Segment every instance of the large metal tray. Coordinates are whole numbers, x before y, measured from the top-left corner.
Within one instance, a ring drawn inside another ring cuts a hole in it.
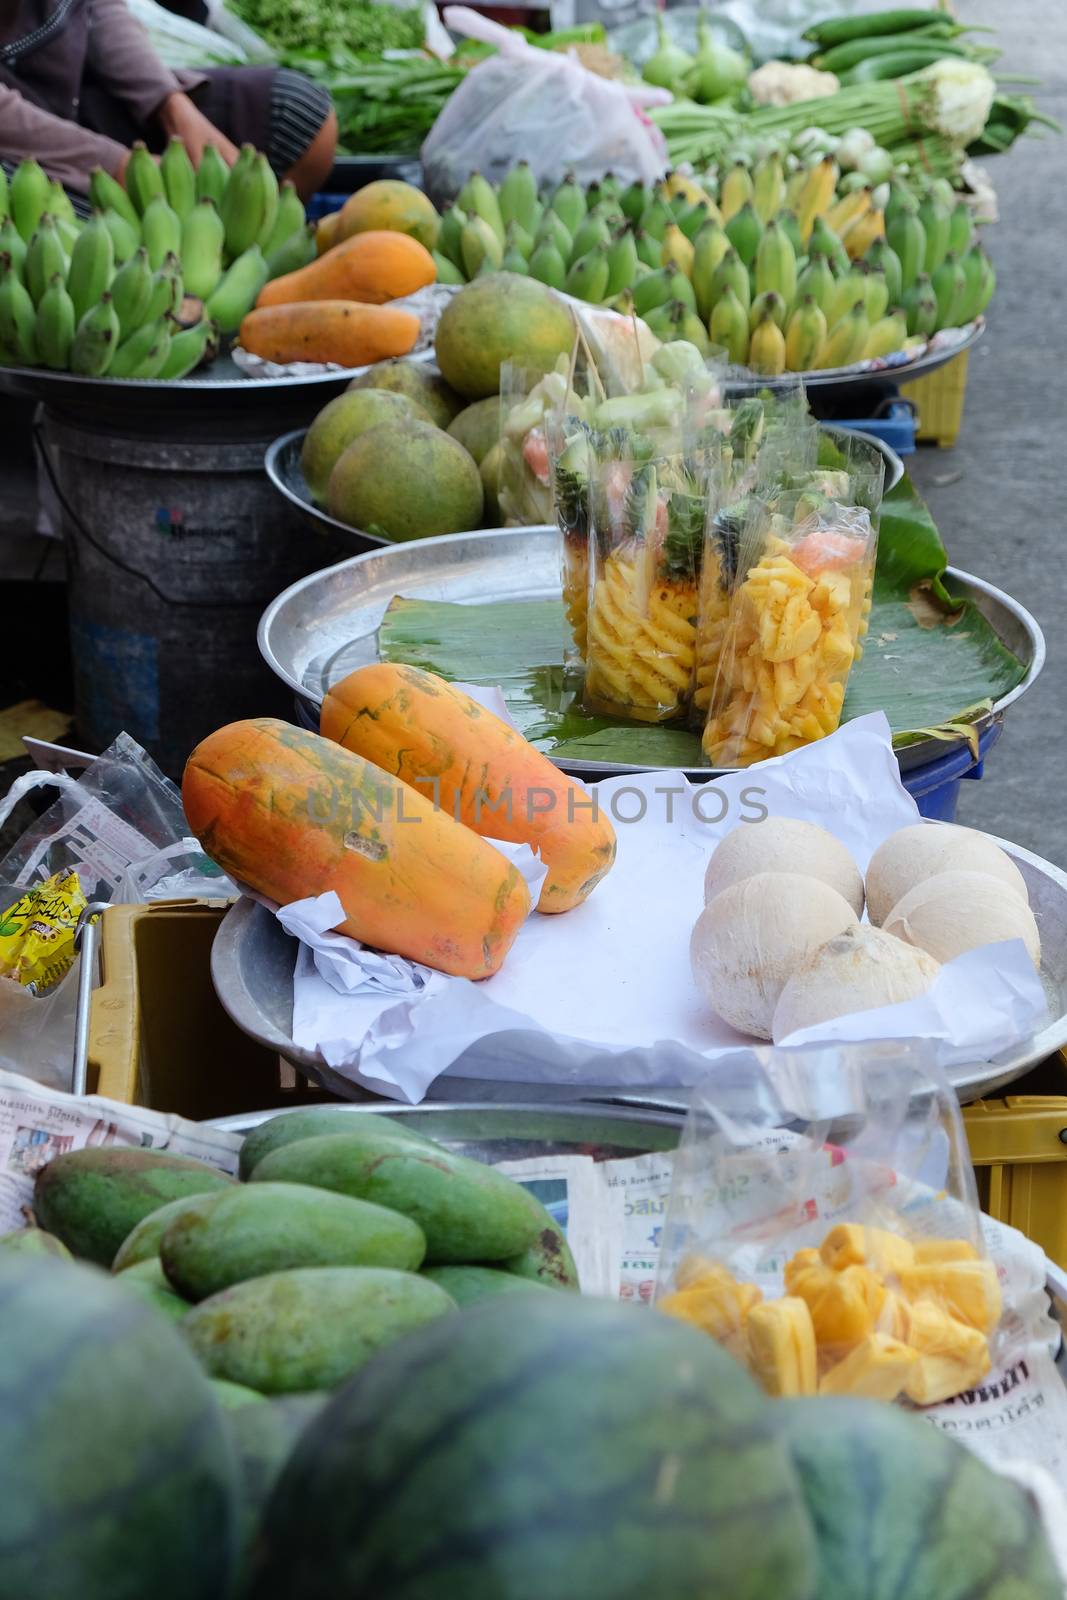
[[[560,594],[559,535],[554,527],[538,526],[447,535],[364,553],[299,581],[275,599],[263,614],[258,631],[259,647],[270,668],[292,689],[307,725],[317,726],[319,708],[328,687],[359,666],[378,659],[377,629],[393,596],[476,604],[490,599],[516,601],[549,598]],[[985,615],[1007,647],[1027,666],[1026,677],[978,723],[981,731],[1027,689],[1041,671],[1045,657],[1044,637],[1034,618],[1006,593],[951,566],[945,573],[954,590],[966,596]],[[945,743],[927,738],[900,749],[897,757],[904,772],[926,764],[945,753]],[[580,770],[585,775],[602,776],[643,769],[613,763],[582,761]],[[689,775],[705,782],[715,775],[710,769]]]
[[[213,982],[221,1004],[239,1028],[343,1099],[377,1100],[329,1068],[315,1053],[299,1048],[292,1040],[292,977],[297,945],[267,909],[245,898],[230,909],[215,938],[211,962]],[[1042,858],[999,838],[995,841],[1015,859],[1024,877],[1042,938],[1042,976],[1049,1002],[1050,1024],[1020,1049],[993,1059],[954,1069],[949,1075],[962,1101],[972,1100],[1002,1088],[1067,1044],[1067,874]],[[545,1088],[507,1080],[504,1075],[510,1041],[530,1040],[530,1035],[502,1034],[459,1060],[454,1070],[431,1085],[429,1100],[609,1100],[632,1105],[653,1103],[661,1110],[686,1106],[684,1091],[660,1090],[641,1095],[589,1081]],[[487,1058],[500,1068],[499,1078],[463,1077],[463,1060],[476,1057],[482,1068]],[[595,1074],[597,1061],[591,1052],[590,1069]]]
[[[328,531],[337,536],[355,553],[363,553],[372,549],[393,547],[392,541],[342,523],[319,508],[314,502],[302,471],[301,455],[306,429],[297,429],[277,437],[267,449],[264,464],[269,479],[280,495],[318,532]],[[885,492],[901,480],[904,468],[900,457],[883,441],[866,432],[825,422],[824,429],[840,438],[846,435],[862,439],[882,454],[886,463]]]
[[[909,383],[934,372],[973,347],[986,331],[984,322],[975,324],[966,337],[948,347],[929,350],[914,360],[889,362],[877,369],[855,369],[851,368],[816,370],[801,374],[806,389],[846,388],[855,385],[868,385],[874,382]],[[794,382],[797,375],[787,373],[779,380],[753,374],[750,378],[740,377],[727,379],[727,391],[733,393]]]

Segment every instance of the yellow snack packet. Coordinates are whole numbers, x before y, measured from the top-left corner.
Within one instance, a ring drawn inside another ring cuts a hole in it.
[[[69,869],[54,874],[47,880],[28,889],[0,917],[0,977],[14,980],[37,995],[52,987],[70,969],[75,956],[75,932],[79,918],[87,903],[76,872]]]

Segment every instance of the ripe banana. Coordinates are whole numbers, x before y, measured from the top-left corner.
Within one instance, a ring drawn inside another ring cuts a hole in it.
[[[729,222],[754,195],[754,182],[748,167],[743,161],[736,161],[723,179],[719,194],[719,208],[725,224]]]
[[[529,275],[541,282],[558,290],[562,290],[565,283],[567,270],[565,260],[550,236],[543,236],[540,243],[536,243],[528,264]]]
[[[532,232],[536,224],[538,205],[537,181],[528,162],[520,161],[510,169],[501,184],[498,197],[500,210],[505,226],[516,222],[528,232]]]
[[[882,269],[885,274],[888,296],[888,304],[894,306],[898,304],[903,287],[901,266],[899,258],[883,236],[872,243],[863,258],[873,270]]]
[[[195,196],[198,201],[208,197],[219,207],[227,185],[230,170],[215,145],[209,145],[205,147],[196,171]]]
[[[903,349],[908,336],[906,318],[903,310],[897,309],[879,320],[871,326],[864,352],[864,359],[873,359],[887,355]]]
[[[731,287],[727,287],[718,299],[711,316],[709,327],[711,343],[724,349],[730,362],[740,365],[744,364],[748,353],[749,333],[747,310]]]
[[[785,371],[786,363],[786,345],[784,336],[769,308],[751,335],[748,356],[748,365],[757,372],[769,375],[778,375]]]
[[[727,291],[732,291],[747,316],[751,298],[751,288],[748,270],[732,246],[727,252],[713,274],[712,283],[713,300],[716,305]]]
[[[608,279],[605,295],[611,297],[630,287],[638,276],[639,263],[633,231],[630,227],[626,227],[617,234],[607,251]]]
[[[703,188],[692,178],[678,171],[670,171],[661,186],[667,199],[672,199],[680,195],[691,205],[709,198]]]
[[[52,278],[58,273],[65,282],[67,271],[67,259],[54,219],[50,213],[44,212],[27,246],[23,272],[23,278],[35,305],[39,304]]]
[[[753,175],[753,205],[760,220],[766,225],[782,208],[785,200],[785,180],[781,157],[775,152],[758,164]]]
[[[21,162],[15,169],[10,181],[9,198],[12,219],[24,243],[28,244],[47,206],[49,187],[49,178],[36,160],[28,159]]]
[[[786,335],[786,364],[788,371],[805,372],[815,369],[819,364],[819,356],[827,335],[826,318],[812,294],[805,294],[789,320]]]
[[[0,346],[6,359],[21,365],[35,365],[37,360],[36,333],[36,314],[32,298],[16,272],[10,254],[4,253],[0,258]]]
[[[780,295],[772,290],[758,294],[749,308],[749,323],[750,333],[754,332],[766,313],[770,313],[779,328],[784,330],[788,319],[789,307]]]
[[[725,231],[732,245],[747,268],[753,264],[756,258],[764,230],[751,202],[746,202],[725,224]]]
[[[927,336],[935,330],[938,318],[938,305],[930,277],[925,273],[919,273],[915,283],[904,291],[902,306],[906,314],[909,336]]]
[[[586,254],[575,260],[568,270],[564,287],[567,293],[590,303],[598,304],[605,298],[609,276],[609,265],[606,251],[602,245],[597,245]]]
[[[112,240],[114,263],[116,267],[121,267],[131,258],[141,243],[139,228],[135,230],[120,214],[112,210],[102,212],[103,220]]]
[[[809,171],[796,205],[802,242],[808,244],[816,219],[825,215],[832,203],[840,174],[837,164],[829,154]]]
[[[119,333],[116,345],[141,325],[148,307],[152,289],[152,273],[146,248],[142,245],[115,275],[110,286],[110,300],[118,323]]]
[[[564,224],[569,236],[572,236],[586,216],[587,208],[585,198],[573,174],[568,174],[552,194],[549,204],[549,210]]]
[[[97,377],[105,374],[119,343],[119,323],[110,292],[105,292],[98,303],[89,310],[78,323],[70,351],[70,371],[77,375]]]
[[[177,214],[169,205],[164,197],[159,196],[149,201],[142,218],[141,228],[143,244],[148,254],[149,265],[153,271],[158,270],[167,254],[178,254],[182,247],[182,224]]]
[[[251,144],[246,143],[230,172],[224,193],[219,204],[219,211],[224,225],[226,252],[232,259],[240,256],[255,242],[263,222],[263,208],[264,196],[256,166],[256,152]]]
[[[886,234],[887,242],[900,260],[902,279],[902,289],[906,291],[915,285],[918,274],[922,271],[926,253],[926,231],[918,213],[917,207],[913,204],[903,205],[887,224]]]
[[[473,172],[457,196],[457,203],[468,213],[482,218],[495,234],[503,251],[505,232],[504,222],[495,191],[481,173]],[[578,192],[584,211],[584,200]]]
[[[666,266],[671,262],[690,279],[695,255],[694,247],[675,223],[666,228],[661,247],[661,261]]]
[[[826,223],[842,240],[849,228],[873,208],[873,189],[869,186],[864,186],[849,193],[832,205],[826,213]]]
[[[218,348],[216,327],[209,318],[204,318],[192,328],[185,329],[173,335],[161,368],[156,376],[169,380],[177,380],[187,375],[207,360],[212,359]]]
[[[722,225],[713,221],[704,225],[698,233],[694,242],[694,256],[691,271],[691,280],[695,290],[698,312],[705,321],[709,318],[714,304],[714,297],[712,288],[714,272],[731,246],[729,239]]]
[[[171,138],[160,160],[160,167],[167,203],[182,223],[196,203],[196,174],[181,138]]]
[[[304,228],[306,219],[303,205],[292,182],[286,179],[279,191],[277,211],[269,239],[261,247],[268,259],[284,242]]]
[[[276,223],[280,201],[279,187],[277,178],[266,155],[261,153],[257,155],[254,169],[260,186],[263,221],[256,236],[256,242],[265,253]]]
[[[829,369],[849,366],[862,358],[869,334],[869,323],[861,300],[831,330],[820,351],[818,363],[820,369]]]
[[[285,275],[301,268],[316,259],[315,223],[307,223],[294,232],[266,256],[269,279]],[[462,282],[467,281],[448,257],[441,257],[435,250],[434,257],[438,265],[437,282]],[[442,260],[455,276],[449,276],[440,269]]]
[[[98,167],[93,169],[90,175],[89,195],[93,207],[102,212],[112,210],[125,220],[139,235],[139,216],[129,195],[119,182],[102,168]]]
[[[82,230],[72,252],[67,281],[67,285],[73,304],[76,323],[97,302],[110,283],[114,270],[114,250],[111,236],[102,213],[96,212]]]
[[[152,157],[143,141],[138,141],[133,145],[125,170],[125,187],[139,216],[143,218],[149,204],[155,198],[165,198],[163,180],[158,163]]]
[[[76,324],[74,304],[66,288],[61,274],[55,273],[50,281],[37,307],[35,334],[39,358],[45,366],[55,370],[67,370]]]
[[[468,279],[472,279],[482,272],[498,270],[502,266],[503,250],[502,242],[488,222],[479,214],[472,214],[464,226],[461,238],[461,250],[463,263]]]
[[[169,352],[171,337],[171,324],[168,318],[162,317],[144,323],[117,347],[108,369],[108,377],[129,379],[155,377],[161,369]]]
[[[215,322],[222,333],[233,333],[237,331],[243,318],[254,304],[266,280],[267,265],[258,245],[253,244],[232,263],[206,302],[205,309],[207,316]]]
[[[796,257],[791,243],[777,223],[772,221],[767,224],[757,252],[755,282],[757,293],[773,291],[781,297],[787,308],[792,306],[796,297],[797,281]]]
[[[0,225],[0,254],[10,255],[12,267],[18,277],[23,280],[26,246],[12,219],[8,216]]]
[[[846,251],[850,259],[854,260],[862,258],[877,239],[885,235],[885,213],[873,207],[847,229],[843,239]]]
[[[205,300],[213,291],[222,276],[225,228],[214,202],[208,197],[196,203],[183,224],[180,251],[183,276],[187,292]]]

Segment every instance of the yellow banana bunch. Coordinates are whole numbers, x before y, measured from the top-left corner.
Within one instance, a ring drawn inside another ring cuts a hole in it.
[[[768,375],[779,375],[786,370],[786,343],[785,338],[774,317],[772,309],[768,306],[751,336],[748,355],[748,365],[757,372]]]
[[[694,245],[676,224],[671,224],[665,230],[662,243],[661,262],[665,267],[672,260],[688,278],[692,277],[695,249]]]
[[[829,227],[843,240],[849,228],[872,208],[872,191],[869,186],[852,191],[836,202],[826,214],[826,220]]]
[[[802,242],[806,245],[817,217],[826,215],[832,204],[840,174],[837,164],[831,156],[827,156],[809,171],[794,208],[797,212]]]
[[[753,191],[752,202],[759,218],[765,225],[782,209],[785,198],[785,179],[781,158],[777,153],[760,162],[753,175]]]
[[[728,221],[748,202],[752,200],[754,191],[752,175],[743,161],[737,161],[731,168],[721,183],[719,197],[719,208],[724,221]]]
[[[826,318],[812,294],[804,296],[790,318],[787,327],[785,344],[786,366],[789,371],[800,372],[814,370],[819,364],[819,356],[827,335]]]
[[[861,259],[876,240],[884,236],[885,228],[885,219],[884,212],[876,208],[872,207],[850,225],[843,237],[843,242],[851,260]]]

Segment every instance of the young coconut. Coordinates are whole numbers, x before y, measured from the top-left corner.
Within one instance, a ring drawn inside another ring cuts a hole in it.
[[[939,874],[952,871],[979,872],[993,876],[1028,904],[1026,884],[1018,868],[1008,855],[985,834],[953,824],[941,823],[919,823],[898,831],[885,840],[872,857],[867,870],[866,885],[868,914],[872,923],[881,927],[901,899],[918,884]]]
[[[716,895],[697,920],[691,937],[690,954],[694,980],[704,1000],[730,1026],[761,1039],[771,1039],[773,1014],[784,986],[797,969],[823,944],[859,922],[852,907],[834,888],[800,873],[764,872],[747,878]]]
[[[705,877],[705,903],[709,904],[720,892],[758,873],[785,872],[815,878],[837,891],[860,917],[864,907],[863,879],[849,851],[833,834],[810,822],[786,818],[769,817],[757,823],[741,823],[722,839],[709,860]]]
[[[865,924],[848,929],[822,946],[793,974],[782,991],[773,1017],[773,1039],[776,1044],[798,1031],[844,1016],[918,998],[929,990],[941,968],[939,962],[923,950],[909,946],[883,930]]]
[[[969,871],[945,871],[918,884],[904,895],[885,920],[885,932],[926,951],[941,962],[948,962],[970,950],[1007,940],[1021,939],[1035,967],[1040,970],[1041,951],[1038,927],[1029,905],[1007,888],[1003,880],[986,873]]]

